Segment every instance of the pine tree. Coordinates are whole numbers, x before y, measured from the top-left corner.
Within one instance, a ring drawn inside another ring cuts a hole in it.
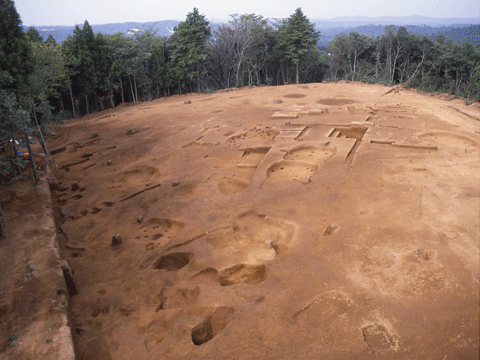
[[[301,60],[316,43],[320,36],[320,32],[316,32],[314,24],[311,24],[300,8],[297,8],[294,14],[292,14],[289,18],[281,20],[277,25],[277,48],[283,61],[289,61],[295,65],[295,75],[296,83],[299,84],[299,65]]]
[[[30,26],[26,32],[25,34],[26,34],[27,39],[31,42],[41,43],[43,42],[43,38],[42,37],[36,29],[32,26]]]
[[[89,21],[85,21],[82,29],[77,25],[74,30],[74,35],[67,38],[62,45],[62,50],[67,60],[67,63],[75,63],[74,70],[73,83],[79,95],[85,102],[85,109],[87,114],[89,114],[90,108],[90,98],[95,92],[102,78],[105,71],[108,71],[105,65],[103,52],[104,50],[104,41],[103,37],[95,37],[92,29],[88,22]]]
[[[171,62],[176,65],[174,71],[176,72],[178,81],[187,80],[193,81],[196,77],[198,93],[200,90],[200,64],[207,58],[206,47],[207,41],[211,34],[209,23],[205,18],[205,15],[200,15],[197,8],[194,8],[193,12],[187,14],[187,19],[174,28],[174,34],[170,37],[172,50],[171,57]]]
[[[50,44],[57,45],[56,41],[51,34],[50,34],[45,42],[45,43]]]
[[[22,23],[19,15],[12,0],[0,0],[0,71],[4,71],[13,78],[13,82],[5,86],[14,93],[17,99],[22,106],[28,103],[27,95],[29,87],[32,81],[31,76],[34,70],[35,63],[31,48],[29,43],[22,28]]]
[[[33,76],[34,80],[34,84],[30,87],[31,93],[30,111],[36,124],[41,124],[37,117],[37,112],[41,112],[46,119],[51,118],[51,107],[48,98],[58,98],[60,95],[58,91],[65,81],[65,60],[63,55],[60,50],[60,46],[55,44],[32,41],[31,44],[35,60],[35,70]]]

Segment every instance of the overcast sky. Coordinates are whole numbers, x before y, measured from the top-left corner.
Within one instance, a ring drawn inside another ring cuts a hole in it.
[[[315,0],[222,0],[218,1],[212,0],[14,0],[24,25],[30,26],[57,25],[69,25],[82,24],[86,19],[92,24],[120,23],[129,21],[144,22],[164,20],[184,20],[187,14],[195,7],[210,20],[217,19],[228,19],[229,14],[238,13],[238,14],[253,13],[269,18],[284,18],[290,16],[299,6],[309,19],[328,19],[341,16],[399,16],[418,15],[438,18],[469,17],[480,17],[480,0],[474,0],[329,0],[325,1]]]

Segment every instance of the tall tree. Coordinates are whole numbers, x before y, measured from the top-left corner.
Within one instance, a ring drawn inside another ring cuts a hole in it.
[[[246,64],[248,68],[249,86],[251,82],[251,73],[254,67],[257,53],[255,52],[261,45],[265,43],[265,29],[267,26],[267,21],[261,15],[249,14],[237,15],[239,14],[232,14],[230,22],[233,32],[234,47],[236,55],[236,86],[239,87],[239,75],[242,64]],[[265,47],[261,50],[265,51]]]
[[[346,78],[348,76],[350,64],[349,63],[349,52],[348,45],[349,41],[347,35],[343,33],[336,35],[332,41],[328,45],[328,50],[330,54],[331,63],[330,66],[331,77],[335,80],[342,76]]]
[[[36,112],[38,108],[42,114],[48,118],[51,114],[51,107],[48,101],[50,97],[58,98],[59,95],[58,90],[65,78],[65,62],[64,57],[58,45],[32,41],[31,44],[35,60],[34,83],[31,87],[31,95],[30,110],[37,126],[38,125]]]
[[[336,35],[334,39],[329,43],[328,48],[331,54],[332,66],[332,73],[335,79],[337,76],[339,71],[343,71],[345,78],[350,77],[350,81],[360,80],[364,74],[364,68],[366,64],[362,60],[363,56],[370,50],[372,39],[365,35],[361,35],[357,32],[351,32],[347,35],[343,33]]]
[[[28,93],[32,80],[31,76],[34,70],[34,59],[30,45],[22,28],[22,23],[19,15],[12,0],[0,0],[0,71],[5,71],[14,80],[8,85],[5,86],[13,92],[20,104],[26,105],[28,102]]]
[[[122,67],[115,65],[116,71],[123,69],[128,76],[128,80],[130,85],[130,95],[133,103],[136,104],[138,100],[137,75],[141,61],[142,54],[138,52],[136,44],[133,38],[125,38],[125,40],[122,47],[117,48],[115,51],[115,61],[119,63]]]
[[[25,34],[26,34],[27,39],[31,42],[42,43],[43,41],[42,35],[41,37],[39,33],[33,26],[30,26],[26,32]]]
[[[394,25],[390,25],[385,28],[385,30],[380,39],[381,49],[382,49],[388,71],[388,85],[394,84],[393,83],[397,74],[397,68],[398,64],[401,59],[405,54],[408,45],[409,39],[409,35],[405,27],[399,27],[398,31]]]
[[[75,54],[73,50],[73,38],[70,36],[62,43],[61,48],[62,54],[64,55],[65,61],[65,70],[69,93],[70,99],[71,100],[73,117],[76,118],[78,111],[78,99],[75,98],[72,85],[72,80],[78,73],[79,66],[81,61]]]
[[[96,40],[92,29],[87,20],[85,21],[82,29],[77,25],[74,30],[74,35],[67,38],[62,45],[62,49],[67,59],[74,58],[78,59],[78,65],[76,68],[76,73],[73,77],[74,85],[77,90],[79,95],[84,99],[86,113],[89,114],[89,99],[94,93],[98,80],[97,62],[96,62],[98,54],[96,52],[98,48]]]
[[[158,31],[152,26],[144,27],[139,31],[135,32],[134,36],[137,61],[136,69],[142,90],[143,97],[151,101],[155,96],[155,91],[158,95],[159,91],[160,79],[163,71],[164,63],[164,51],[165,46],[164,39],[161,39],[158,35]]]
[[[302,59],[313,46],[315,46],[320,36],[320,32],[315,31],[315,26],[309,22],[308,18],[303,13],[301,8],[297,8],[294,14],[292,14],[289,18],[281,20],[277,24],[277,46],[279,50],[281,58],[284,60],[289,61],[295,65],[295,82],[299,84],[299,66]]]
[[[213,77],[211,80],[215,85],[224,88],[229,88],[231,85],[232,75],[235,71],[234,70],[235,58],[236,54],[235,49],[235,40],[234,31],[230,26],[224,25],[214,25],[212,35],[209,39],[208,45],[209,55],[207,63],[209,63],[209,68],[210,72]]]
[[[107,56],[109,57],[109,65],[110,63],[109,75],[107,81],[108,95],[110,99],[112,107],[116,106],[115,105],[114,100],[114,92],[118,92],[119,89],[122,100],[122,104],[124,107],[124,93],[122,77],[125,75],[125,68],[119,60],[119,50],[123,47],[125,43],[127,38],[120,33],[114,34],[105,34],[105,43]]]
[[[150,44],[149,52],[150,56],[148,60],[148,78],[150,79],[151,83],[152,90],[155,91],[156,98],[160,98],[160,88],[167,84],[165,83],[166,61],[166,50],[167,38],[163,37],[155,36],[153,40]]]
[[[174,33],[170,38],[172,51],[171,52],[171,62],[175,65],[178,81],[187,80],[193,81],[196,77],[197,87],[197,91],[201,92],[200,81],[200,69],[201,63],[207,58],[206,45],[208,39],[211,34],[211,30],[209,26],[209,21],[206,20],[205,15],[200,15],[197,8],[193,8],[193,12],[187,14],[186,20],[177,25],[174,29]]]

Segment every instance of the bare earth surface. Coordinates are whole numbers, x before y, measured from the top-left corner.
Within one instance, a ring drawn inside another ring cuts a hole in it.
[[[6,237],[0,240],[0,359],[45,360],[53,359],[60,360],[71,360],[75,359],[68,317],[68,292],[62,271],[62,263],[58,246],[51,198],[48,184],[45,180],[41,185],[33,186],[33,180],[17,180],[9,186],[0,185],[0,204],[5,215],[7,228]],[[42,160],[39,156],[35,162],[43,169]]]
[[[92,115],[63,125],[48,145],[52,149],[65,145],[65,150],[55,155],[60,168],[56,174],[60,189],[52,192],[57,229],[63,258],[70,264],[78,293],[69,298],[78,359],[479,359],[480,117],[478,104],[467,106],[460,100],[446,101],[403,89],[388,92],[385,86],[337,83],[266,87],[172,97]],[[122,238],[112,246],[112,237],[118,233]]]

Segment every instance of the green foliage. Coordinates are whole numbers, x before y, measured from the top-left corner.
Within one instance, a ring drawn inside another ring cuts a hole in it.
[[[85,110],[87,114],[90,112],[90,97],[95,96],[96,89],[100,87],[101,83],[108,69],[106,62],[105,45],[103,36],[95,36],[89,23],[85,21],[82,29],[77,25],[74,30],[74,35],[69,37],[62,45],[62,51],[70,65],[70,71],[68,74],[72,79],[75,91],[82,100],[84,100]]]
[[[133,30],[127,34],[94,34],[88,22],[76,27],[73,34],[58,47],[51,35],[45,42],[33,27],[24,34],[19,27],[20,19],[16,12],[8,10],[14,8],[12,0],[0,0],[0,11],[7,16],[0,17],[0,70],[2,77],[0,116],[8,121],[0,125],[0,133],[6,136],[28,124],[28,117],[24,110],[29,106],[31,118],[53,122],[114,106],[125,100],[134,103],[186,91],[212,92],[220,88],[307,82],[348,80],[388,85],[401,84],[426,91],[446,92],[467,98],[471,101],[480,100],[480,51],[470,43],[456,44],[440,33],[436,40],[410,33],[403,27],[388,26],[375,38],[352,32],[335,36],[328,46],[317,46],[320,35],[299,7],[289,18],[277,20],[273,24],[258,14],[230,15],[229,24],[211,26],[195,7],[168,38],[160,36],[153,26]],[[15,47],[4,40],[7,36],[17,41]]]
[[[315,27],[313,23],[310,23],[306,16],[302,13],[301,8],[297,8],[294,14],[292,14],[289,18],[281,20],[277,22],[276,45],[281,61],[294,64],[296,67],[296,83],[299,83],[299,63],[312,47],[314,47],[320,36],[320,32],[315,31]]]
[[[290,61],[295,64],[315,45],[320,36],[320,33],[315,31],[314,23],[312,25],[300,9],[302,8],[297,8],[294,14],[292,14],[289,18],[281,20],[277,29],[277,47],[280,51],[280,56],[282,59]]]
[[[52,107],[47,99],[52,98],[58,98],[60,95],[59,91],[65,81],[66,72],[65,59],[60,47],[54,43],[40,42],[32,41],[31,45],[35,60],[34,82],[30,88],[31,101],[30,106],[33,118],[36,118],[38,113],[42,114],[44,118],[51,122],[53,116],[51,111]]]
[[[57,45],[56,41],[51,34],[50,34],[45,42],[46,44]]]
[[[13,334],[9,334],[8,337],[8,345],[11,347],[15,347],[17,343],[17,342],[21,341],[18,337],[17,335]]]
[[[427,37],[408,33],[404,27],[387,26],[383,34],[375,39],[367,37],[363,39],[354,33],[337,35],[331,42],[328,48],[331,60],[330,73],[330,78],[335,80],[342,79],[359,80],[370,83],[379,83],[387,85],[401,84],[409,88],[413,87],[429,92],[445,92],[465,97],[473,101],[480,98],[478,70],[480,63],[480,50],[476,48],[470,43],[458,44],[444,38],[440,33],[436,42]],[[356,48],[361,51],[355,53]]]
[[[268,54],[265,50],[268,46],[268,33],[272,30],[267,21],[261,15],[249,14],[239,15],[234,13],[231,17],[228,35],[229,45],[233,49],[235,68],[235,86],[240,86],[244,84],[251,86],[255,82],[260,86],[260,72],[265,67],[268,60]],[[245,77],[243,84],[240,83],[240,71],[243,65]]]
[[[206,60],[207,56],[206,47],[208,37],[212,34],[209,24],[204,15],[200,15],[197,8],[193,8],[193,12],[187,14],[187,19],[174,28],[174,34],[170,37],[171,61],[171,68],[175,75],[175,80],[183,84],[194,83],[195,78],[197,81],[197,88],[200,93],[200,66],[202,62]]]
[[[373,49],[373,39],[365,35],[361,35],[357,32],[351,32],[347,35],[342,33],[336,36],[330,43],[327,50],[331,53],[331,75],[335,78],[344,78],[353,81],[361,80],[369,72],[368,59],[367,53]]]
[[[7,137],[12,137],[20,130],[27,126],[29,119],[27,112],[20,107],[16,99],[15,95],[10,92],[7,86],[13,82],[13,78],[5,71],[0,71],[0,139]]]
[[[148,100],[152,100],[154,97],[154,92],[158,92],[158,87],[163,83],[165,62],[164,55],[166,47],[166,39],[158,36],[158,31],[153,28],[153,26],[143,28],[134,33],[134,39],[133,48],[135,52],[135,56],[134,61],[135,65],[136,81],[138,87],[145,95]]]
[[[65,60],[63,55],[59,46],[53,43],[40,43],[32,42],[31,46],[36,60],[36,66],[34,75],[36,84],[40,84],[43,88],[42,91],[51,92],[57,89],[60,83],[65,77]]]
[[[14,94],[22,106],[28,104],[28,98],[27,94],[32,83],[31,75],[34,69],[34,58],[28,41],[22,28],[22,23],[12,0],[0,0],[0,71],[9,74],[13,80],[6,88]]]
[[[300,76],[305,83],[322,82],[325,78],[328,72],[329,64],[329,58],[327,54],[323,53],[316,47],[312,47],[305,55],[302,68],[300,72]]]
[[[42,38],[37,30],[32,26],[30,27],[29,27],[26,33],[25,32],[27,38],[30,42],[41,43],[43,42],[43,38]]]

